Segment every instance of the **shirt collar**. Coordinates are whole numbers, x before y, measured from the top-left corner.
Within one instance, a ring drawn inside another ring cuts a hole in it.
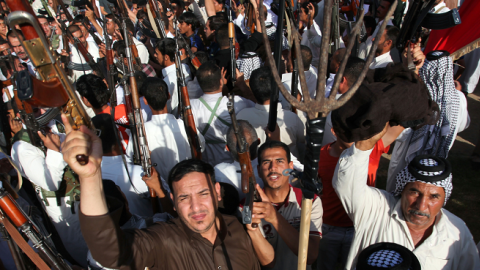
[[[386,52],[388,53],[385,53],[375,58],[375,62],[379,62],[385,60],[389,58],[391,59],[391,57],[390,52]]]

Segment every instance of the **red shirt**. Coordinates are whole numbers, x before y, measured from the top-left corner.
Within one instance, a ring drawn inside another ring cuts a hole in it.
[[[119,131],[119,138],[122,144],[122,147],[125,153],[125,151],[128,145],[129,139],[129,134],[125,125],[129,125],[128,117],[127,116],[125,104],[120,104],[122,105],[117,105],[115,108],[115,113],[114,120],[117,125],[117,127]],[[106,109],[100,113],[109,114],[111,113],[111,108],[109,105]]]
[[[342,227],[349,227],[353,226],[353,223],[348,216],[332,185],[332,180],[339,157],[333,157],[328,153],[332,143],[328,144],[321,148],[320,156],[319,169],[318,174],[323,184],[323,194],[321,198],[324,212],[323,215],[323,222],[328,225]],[[380,159],[382,154],[388,152],[389,146],[385,148],[382,140],[379,140],[370,155],[369,168],[367,181],[367,185],[375,187],[376,174],[379,164]]]

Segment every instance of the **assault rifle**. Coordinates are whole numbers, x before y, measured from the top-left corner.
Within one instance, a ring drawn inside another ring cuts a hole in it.
[[[51,268],[58,270],[71,270],[71,268],[53,248],[48,245],[45,237],[41,234],[39,229],[31,219],[26,215],[6,189],[0,184],[0,222],[15,241],[31,259],[40,270],[47,270]],[[29,246],[22,237],[18,231],[18,229],[30,240],[35,248],[43,255],[43,259],[36,253]],[[48,265],[42,260],[47,260]]]
[[[133,59],[128,37],[129,35],[126,25],[125,18],[122,22],[122,27],[126,38],[125,43],[126,46],[125,51],[128,64],[127,68],[127,72],[124,73],[124,80],[129,79],[129,87],[133,108],[134,130],[130,130],[136,134],[136,138],[132,138],[138,142],[134,146],[138,147],[136,151],[139,155],[137,157],[142,167],[144,175],[150,178],[151,174],[152,166],[149,147],[144,126],[144,121],[141,109],[140,97],[134,72]],[[149,192],[151,197],[152,207],[154,213],[160,212],[156,194],[154,190],[149,188]],[[124,89],[126,93],[128,91]]]
[[[132,53],[133,59],[132,59],[135,70],[142,70],[140,66],[141,62],[139,56],[137,48],[133,40],[132,36],[131,36],[126,28],[126,23],[124,19],[123,19],[121,23],[117,25],[122,25],[124,31],[122,32],[123,38],[124,40],[128,39],[128,43],[131,51]],[[118,6],[119,11],[122,18],[129,18],[126,3],[122,0],[117,0]],[[114,15],[114,19],[118,23],[119,23],[118,19],[116,19]]]
[[[87,26],[91,23],[87,20],[89,19],[85,17],[84,18],[81,23],[82,23],[83,27],[85,27],[94,40],[97,45],[99,45],[103,44],[103,43],[100,38],[96,35],[92,28],[91,28]],[[69,22],[73,22],[73,18],[70,13],[67,9],[66,5],[62,2],[64,1],[59,1],[60,6],[64,13],[65,13],[66,17]]]
[[[189,44],[189,42],[187,42],[185,38],[182,34],[178,33],[179,36],[183,41],[185,45],[185,50],[190,61],[196,70],[197,69],[201,66],[201,63],[199,59],[194,54],[191,50],[191,48]]]
[[[181,113],[187,134],[188,139],[190,144],[192,153],[192,157],[196,159],[201,159],[201,150],[198,136],[195,123],[191,109],[190,101],[188,91],[186,84],[185,78],[181,61],[181,53],[179,49],[178,42],[178,36],[182,36],[176,29],[177,32],[175,38],[176,48],[175,57],[175,61],[177,72],[177,82],[178,88],[177,90],[180,97],[181,104],[179,104],[179,109]]]
[[[252,216],[253,202],[260,202],[261,199],[256,189],[256,181],[253,170],[250,157],[249,147],[245,137],[244,138],[243,131],[239,130],[234,107],[234,95],[232,92],[228,97],[229,100],[227,104],[228,110],[232,121],[232,125],[237,141],[237,148],[238,160],[240,164],[241,170],[241,184],[242,192],[246,194],[244,206],[242,212],[242,220],[243,224],[252,224]],[[254,228],[258,227],[258,224],[254,224],[250,225]]]
[[[228,27],[229,40],[230,58],[230,68],[231,73],[232,90],[235,86],[236,80],[236,65],[235,44],[235,27],[233,21],[232,14],[232,10],[229,10],[228,20],[229,18]],[[230,0],[230,8],[232,5],[232,0]]]
[[[22,103],[32,107],[49,108],[61,108],[70,123],[74,129],[78,129],[82,124],[93,130],[95,129],[62,68],[57,61],[56,53],[49,50],[48,43],[30,5],[27,0],[5,0],[12,11],[7,19],[12,30],[18,36],[15,30],[15,26],[19,25],[25,37],[21,43],[35,67],[40,80],[32,76],[26,70],[19,72],[16,80],[17,90],[16,96]],[[84,155],[78,155],[77,160],[80,164],[84,164],[88,163],[88,156]]]
[[[148,5],[149,11],[150,11],[154,21],[154,23],[157,28],[159,32],[158,34],[157,32],[158,38],[166,38],[167,36],[165,29],[165,25],[160,14],[159,8],[157,4],[157,0],[148,0]]]

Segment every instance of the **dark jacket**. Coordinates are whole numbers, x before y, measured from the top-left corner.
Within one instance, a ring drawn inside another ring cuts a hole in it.
[[[108,214],[101,216],[86,216],[81,213],[79,214],[82,233],[94,259],[105,267],[125,269],[137,269],[142,270],[146,267],[153,269],[197,269],[201,270],[212,269],[260,269],[259,263],[254,252],[251,240],[242,226],[234,216],[219,215],[221,226],[214,245],[199,234],[192,231],[178,218],[168,222],[157,223],[145,229],[139,230],[121,230],[118,225],[122,206],[118,200],[109,201],[109,209],[115,209]]]

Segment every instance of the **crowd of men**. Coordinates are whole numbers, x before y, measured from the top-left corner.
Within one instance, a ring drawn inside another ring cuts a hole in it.
[[[329,56],[326,74],[320,74],[322,36],[326,0],[292,2],[301,37],[299,55],[293,52],[286,23],[283,40],[276,40],[278,4],[274,1],[264,1],[261,15],[258,1],[243,2],[216,0],[155,0],[166,36],[159,39],[159,30],[152,19],[152,8],[145,0],[93,1],[93,5],[57,0],[34,0],[31,5],[50,47],[63,61],[62,65],[95,129],[74,129],[65,115],[59,114],[34,134],[44,147],[36,145],[17,111],[15,84],[3,87],[0,169],[2,181],[23,182],[17,201],[37,223],[54,247],[70,265],[88,269],[297,269],[302,203],[301,173],[307,166],[307,115],[290,104],[282,93],[278,99],[275,131],[267,129],[275,82],[273,74],[277,72],[286,90],[299,89],[296,99],[304,100],[303,93],[316,97],[319,77],[325,76],[325,97],[335,92],[337,99],[352,88],[364,69],[370,69],[357,91],[344,105],[327,115],[318,165],[318,177],[324,186],[322,192],[314,196],[310,219],[306,262],[308,269],[480,269],[480,256],[472,235],[462,220],[444,208],[452,192],[452,169],[447,158],[457,134],[470,126],[466,95],[472,92],[479,78],[478,49],[468,55],[466,69],[459,82],[458,73],[448,52],[438,51],[423,54],[424,43],[410,44],[411,50],[399,51],[396,44],[409,1],[399,3],[393,17],[386,16],[394,0],[380,0],[377,8],[365,6],[365,32],[355,55],[348,58],[343,73],[340,66],[347,53],[349,30],[343,26]],[[22,43],[26,36],[19,27],[7,24],[8,6],[0,1],[0,80],[5,82],[23,70],[40,79],[38,70]],[[137,61],[133,72],[139,94],[145,134],[153,166],[149,175],[135,161],[137,142],[132,136],[128,82],[132,58]],[[242,170],[237,132],[245,139],[260,200],[253,203],[251,224],[242,224],[241,213],[246,206],[242,182]],[[94,68],[79,48],[80,44],[86,49],[96,65],[105,68],[107,52],[106,39],[110,40],[117,81],[110,82]],[[382,154],[391,152],[386,190],[376,188],[376,174]],[[6,269],[17,269],[5,240],[0,242],[0,266]],[[277,71],[268,64],[266,48],[280,45],[282,57]],[[340,1],[340,17],[351,22],[357,18],[348,1]],[[196,130],[201,159],[195,159],[189,128]],[[191,106],[186,109],[179,92],[182,85],[187,86]],[[430,13],[450,11],[443,0],[437,0]],[[156,214],[148,190],[154,190],[161,209]],[[303,82],[295,78],[298,69],[295,57],[303,61]],[[192,111],[195,127],[187,127],[185,109]],[[229,38],[229,16],[235,27],[235,45]],[[367,68],[366,59],[379,37],[373,60]],[[37,119],[52,109],[39,107],[33,109]],[[404,65],[409,53],[416,67],[413,72]],[[236,68],[232,70],[232,45],[237,47]],[[78,155],[89,155],[87,164],[79,163]],[[236,122],[233,126],[231,114],[231,92]],[[269,43],[264,42],[262,28],[264,22]],[[388,24],[382,34],[377,35],[384,20]],[[338,87],[333,85],[337,73],[341,75]],[[121,15],[121,5],[128,7]],[[133,47],[137,57],[131,56]]]

